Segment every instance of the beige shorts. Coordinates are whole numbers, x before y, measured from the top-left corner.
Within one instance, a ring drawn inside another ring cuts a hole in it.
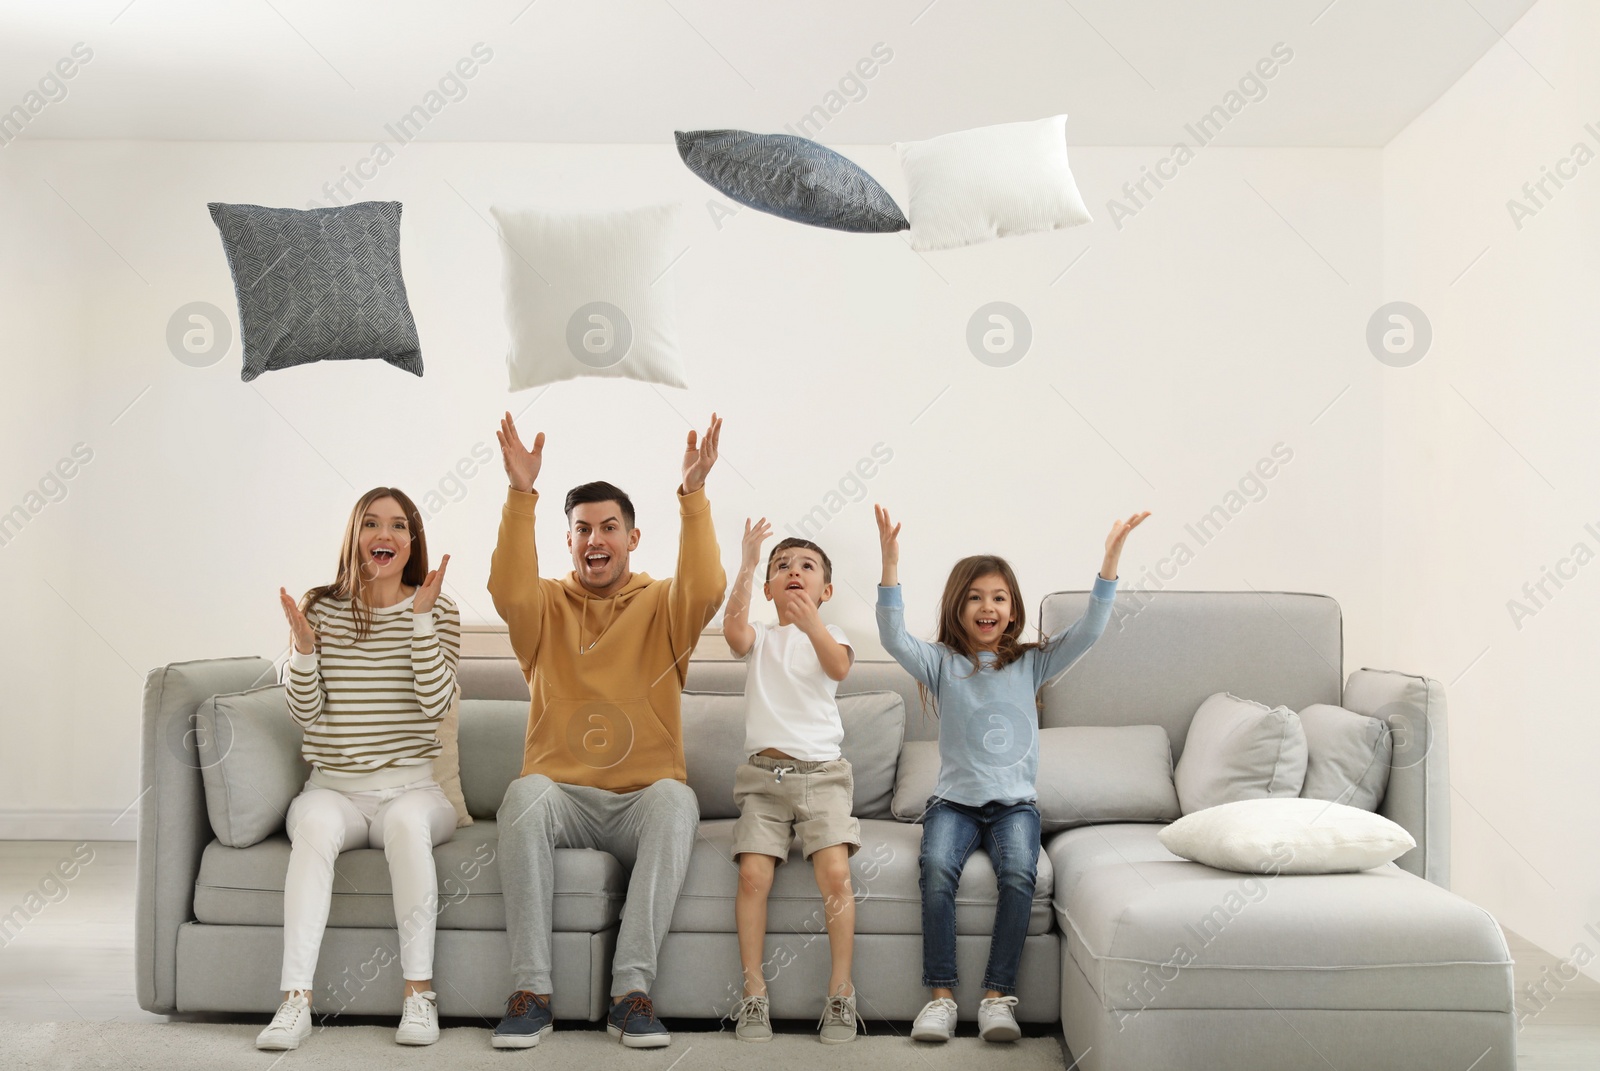
[[[741,813],[733,832],[733,854],[757,853],[774,857],[781,863],[788,858],[794,835],[798,833],[807,861],[820,849],[844,843],[852,856],[861,846],[859,821],[853,817],[853,774],[848,760],[811,762],[754,755],[736,770],[734,797]]]

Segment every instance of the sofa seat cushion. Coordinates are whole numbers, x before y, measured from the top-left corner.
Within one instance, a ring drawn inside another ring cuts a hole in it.
[[[1171,855],[1156,839],[1161,826],[1122,824],[1063,831],[1045,844],[1056,872],[1055,912],[1072,956],[1105,1009],[1136,1012],[1149,1008],[1268,1008],[1510,1011],[1512,1003],[1510,954],[1498,925],[1486,911],[1391,864],[1356,874],[1258,876],[1221,871]]]
[[[279,833],[247,848],[230,848],[214,840],[204,850],[195,889],[195,920],[208,924],[282,926],[283,892],[290,851],[288,836]],[[434,850],[438,884],[440,929],[503,930],[506,925],[497,860],[497,822],[481,817]],[[618,922],[626,891],[626,876],[617,860],[608,853],[586,849],[556,849],[553,931],[601,933]],[[388,868],[382,849],[355,849],[341,853],[336,863],[329,927],[394,927],[395,919]]]
[[[920,825],[877,819],[860,819],[862,845],[850,861],[857,899],[856,932],[877,934],[916,934],[922,931],[919,873]],[[671,925],[673,932],[736,933],[734,907],[738,878],[737,864],[732,854],[733,819],[702,820]],[[777,867],[768,903],[767,933],[825,932],[825,916],[811,866],[803,858],[797,841],[793,842],[787,864]],[[991,935],[997,898],[996,876],[986,853],[975,851],[962,874],[957,897],[957,935]],[[1041,851],[1028,935],[1050,932],[1053,877],[1049,859]]]

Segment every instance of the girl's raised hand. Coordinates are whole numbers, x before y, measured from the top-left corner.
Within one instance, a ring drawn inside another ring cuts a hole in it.
[[[888,511],[882,506],[875,504],[874,508],[879,534],[882,560],[885,565],[898,565],[898,536],[901,524],[892,524]]]
[[[510,413],[506,411],[496,435],[502,452],[503,464],[512,488],[522,492],[531,492],[542,464],[542,449],[546,438],[543,432],[537,433],[531,451],[524,446],[516,429]]]
[[[765,517],[753,523],[747,518],[742,539],[742,563],[744,568],[749,569],[759,564],[761,547],[764,541],[770,537],[772,530]]]
[[[1114,580],[1117,576],[1117,567],[1125,541],[1129,533],[1151,515],[1149,511],[1131,514],[1126,520],[1114,521],[1105,543],[1105,557],[1101,575]]]
[[[283,611],[291,629],[291,640],[295,650],[302,654],[311,654],[315,647],[315,633],[296,601],[280,586],[280,600]]]
[[[879,586],[894,587],[898,585],[898,537],[901,525],[892,523],[888,511],[882,506],[875,504],[874,509],[878,527],[882,560],[882,574]]]
[[[431,613],[440,592],[450,556],[446,553],[442,558],[438,569],[430,571],[414,594],[413,613]]]

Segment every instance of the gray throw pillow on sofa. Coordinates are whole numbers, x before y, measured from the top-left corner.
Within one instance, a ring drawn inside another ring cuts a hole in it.
[[[198,707],[193,728],[212,831],[223,845],[238,848],[248,847],[283,829],[289,804],[302,789],[311,772],[301,755],[302,732],[290,715],[283,685],[276,685],[206,699]]]
[[[1090,824],[1114,822],[1168,822],[1180,817],[1179,799],[1174,785],[1171,746],[1166,730],[1158,725],[1084,726],[1047,728],[1040,730],[1040,757],[1037,787],[1043,832],[1053,832]]]
[[[1393,740],[1387,725],[1380,720],[1329,704],[1314,704],[1300,711],[1299,716],[1307,740],[1308,764],[1301,797],[1335,802],[1369,811],[1376,811],[1386,790],[1392,759]]]
[[[1170,740],[1162,726],[1139,725],[1112,727],[1086,726],[1048,728],[1040,731],[1040,756],[1037,786],[1042,831],[1053,832],[1088,824],[1115,822],[1163,822],[1177,819],[1181,813],[1174,784]],[[937,784],[940,762],[937,741],[908,741],[902,747],[892,809],[895,819],[918,822]]]
[[[840,154],[813,141],[792,135],[760,134],[738,130],[675,131],[679,153],[687,166],[699,177],[736,202],[796,222],[842,231],[878,233],[906,230],[910,224],[886,190],[862,168]]]
[[[894,818],[903,822],[919,822],[930,799],[936,789],[941,763],[937,740],[908,740],[902,745],[897,770],[891,809]]]
[[[1275,797],[1299,797],[1305,779],[1307,763],[1306,737],[1297,715],[1283,706],[1271,707],[1219,691],[1203,701],[1192,721],[1173,778],[1184,815],[1221,804],[1242,800]]]
[[[699,799],[702,819],[733,818],[740,814],[733,798],[735,770],[749,757],[743,751],[745,736],[745,697],[741,694],[685,691],[682,702],[682,724],[688,783]],[[859,818],[888,818],[904,727],[904,704],[898,692],[876,690],[837,697],[845,733],[840,751],[851,764],[854,783],[853,814]]]
[[[401,207],[400,202],[363,202],[339,207],[302,210],[213,202],[207,206],[220,233],[232,274],[238,303],[243,354],[242,380],[249,382],[265,372],[326,360],[379,359],[419,376],[424,374],[419,342],[401,271],[399,250]]]

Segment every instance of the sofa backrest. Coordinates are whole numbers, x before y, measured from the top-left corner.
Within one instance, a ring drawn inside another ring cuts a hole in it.
[[[894,660],[858,658],[837,691],[839,696],[878,691],[893,691],[900,694],[905,705],[905,739],[937,739],[937,723],[931,712],[921,709],[915,681]],[[515,658],[507,656],[490,657],[462,657],[458,675],[464,700],[483,699],[518,699],[525,705],[529,699],[528,685]],[[691,657],[685,690],[743,695],[747,664],[737,659]]]
[[[463,698],[458,731],[461,789],[469,812],[475,817],[493,817],[511,781],[521,774],[528,709],[526,700]],[[744,707],[742,694],[686,690],[683,696],[682,719],[688,783],[699,799],[702,819],[731,818],[739,814],[733,798],[734,771],[744,760]],[[845,735],[841,749],[852,764],[855,784],[853,813],[858,817],[889,819],[902,736],[903,711],[897,692],[850,692],[840,703]]]
[[[1182,753],[1190,721],[1204,698],[1219,691],[1296,711],[1315,703],[1339,704],[1342,690],[1342,617],[1337,601],[1325,595],[1279,592],[1118,591],[1110,624],[1090,652],[1041,692],[1042,726],[1160,724],[1168,730],[1175,762]],[[1045,596],[1039,616],[1040,627],[1049,635],[1072,624],[1088,607],[1089,591],[1062,591]]]

